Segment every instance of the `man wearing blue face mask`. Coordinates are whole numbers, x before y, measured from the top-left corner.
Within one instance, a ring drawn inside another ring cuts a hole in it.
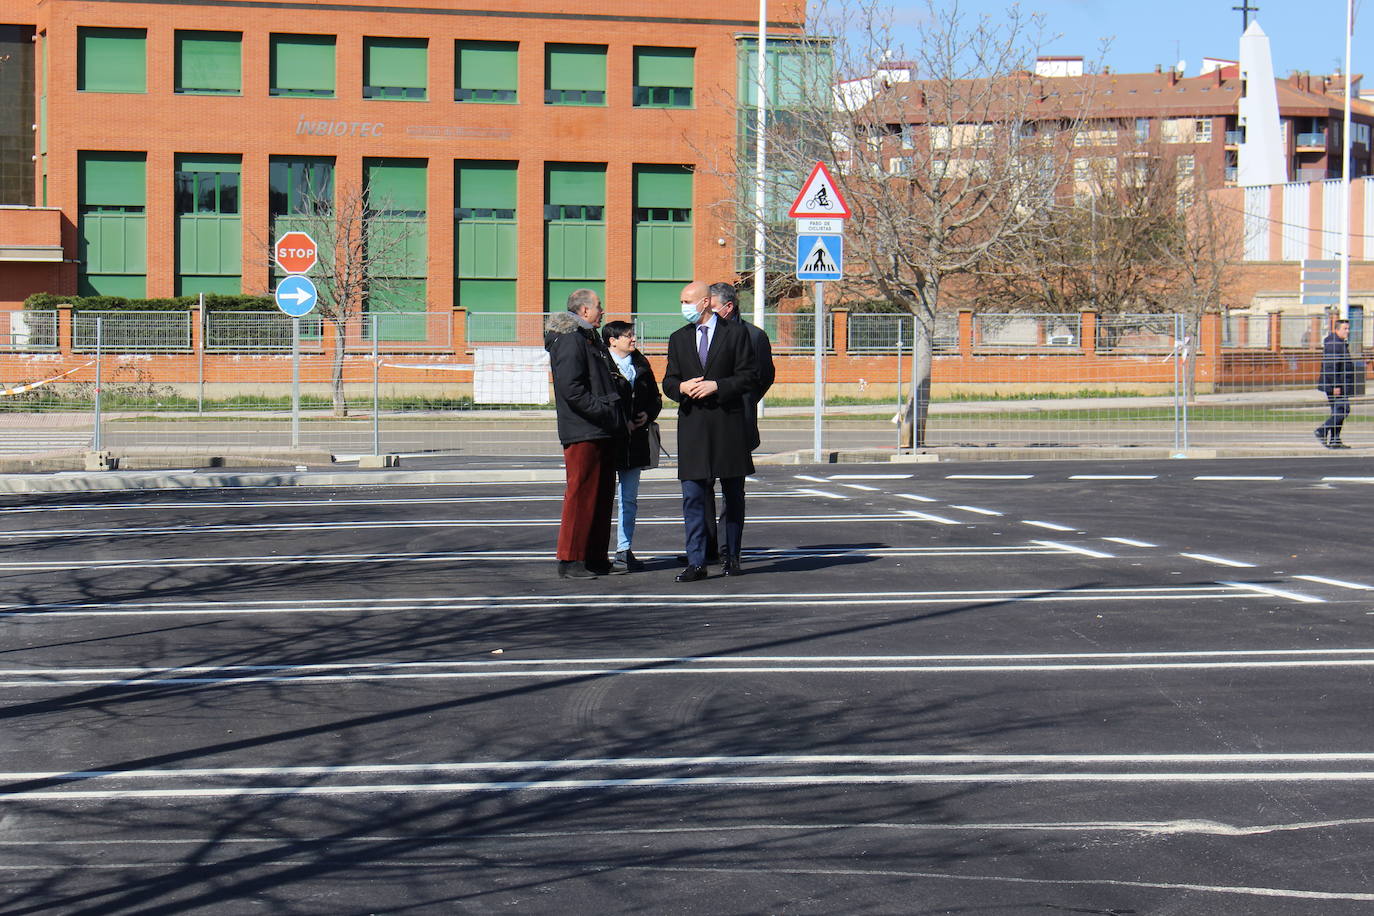
[[[738,558],[744,520],[744,477],[754,471],[749,440],[745,397],[757,384],[757,370],[747,331],[739,324],[719,320],[710,306],[709,287],[697,281],[685,286],[679,299],[684,319],[691,322],[670,335],[663,392],[678,405],[678,476],[682,487],[687,566],[676,578],[680,583],[706,579],[708,529],[712,503],[709,497],[714,478],[720,478],[725,505],[725,523],[720,533],[724,575],[740,575]]]

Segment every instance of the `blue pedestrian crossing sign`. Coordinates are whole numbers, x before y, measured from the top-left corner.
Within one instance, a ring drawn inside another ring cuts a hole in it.
[[[312,311],[317,301],[317,290],[315,285],[309,278],[302,275],[290,275],[281,280],[275,291],[275,301],[281,311],[292,317],[303,317]]]
[[[835,234],[797,234],[796,275],[798,280],[822,281],[842,279],[843,257],[843,236]]]

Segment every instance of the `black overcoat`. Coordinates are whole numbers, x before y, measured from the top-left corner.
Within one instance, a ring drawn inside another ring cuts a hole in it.
[[[1335,388],[1340,388],[1343,397],[1350,397],[1356,384],[1357,372],[1354,359],[1350,356],[1348,343],[1333,332],[1324,339],[1322,367],[1317,387],[1330,396]]]
[[[677,432],[678,452],[678,479],[697,480],[746,476],[754,471],[750,448],[746,396],[758,383],[753,353],[745,328],[739,323],[718,321],[704,368],[700,362],[697,351],[697,328],[695,324],[685,325],[670,336],[663,391],[671,399],[679,403]],[[719,390],[704,400],[685,397],[680,389],[683,382],[698,377],[716,381]]]

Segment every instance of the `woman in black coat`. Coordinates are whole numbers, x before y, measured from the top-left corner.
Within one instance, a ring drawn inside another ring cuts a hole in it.
[[[622,402],[630,405],[628,412],[632,430],[617,458],[617,536],[616,563],[631,571],[641,571],[645,566],[632,553],[632,543],[638,507],[637,498],[642,469],[655,465],[657,442],[650,439],[650,427],[662,409],[662,398],[650,364],[637,348],[633,326],[624,321],[612,321],[603,326],[602,335],[617,370],[616,380]]]

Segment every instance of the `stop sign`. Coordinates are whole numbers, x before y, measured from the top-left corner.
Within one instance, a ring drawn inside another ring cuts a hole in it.
[[[301,231],[288,231],[278,238],[274,250],[275,260],[284,271],[291,274],[305,274],[317,263],[317,245],[308,233]]]

